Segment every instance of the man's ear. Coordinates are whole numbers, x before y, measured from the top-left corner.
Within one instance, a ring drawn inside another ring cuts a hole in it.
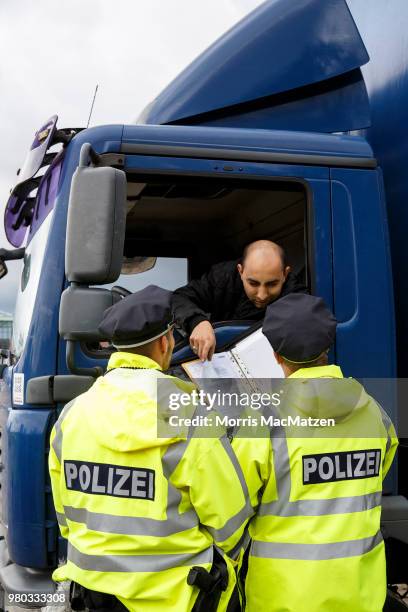
[[[243,265],[240,263],[238,263],[237,266],[238,274],[239,272],[240,276],[242,276],[243,270]]]
[[[168,349],[169,342],[165,334],[159,338],[159,343],[160,351],[165,355]]]
[[[285,281],[288,275],[291,271],[291,267],[290,266],[286,266],[284,270],[284,275]]]

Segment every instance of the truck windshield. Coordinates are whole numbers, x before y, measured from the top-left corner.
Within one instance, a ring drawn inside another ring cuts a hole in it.
[[[38,190],[33,218],[28,237],[22,272],[17,297],[13,329],[12,350],[18,359],[24,348],[32,318],[48,236],[52,219],[52,214],[55,204],[62,162],[62,158],[46,172]]]
[[[53,208],[54,208],[59,181],[62,164],[62,157],[60,157],[58,162],[45,174],[38,191],[35,208],[27,242],[29,244],[35,234]]]

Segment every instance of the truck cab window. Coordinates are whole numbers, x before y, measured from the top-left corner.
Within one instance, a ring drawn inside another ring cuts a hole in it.
[[[133,293],[142,289],[149,285],[154,284],[169,290],[174,290],[188,282],[188,262],[187,258],[169,257],[157,257],[155,263],[152,268],[147,271],[135,274],[132,269],[132,258],[125,258],[122,273],[116,282],[112,284],[102,286],[105,288],[111,288],[116,285],[124,288]]]
[[[247,180],[169,176],[149,177],[128,173],[128,192],[129,208],[126,224],[125,256],[146,255],[150,254],[168,258],[151,270],[151,278],[160,279],[159,270],[172,271],[167,283],[173,283],[172,290],[177,287],[173,280],[181,281],[179,287],[187,282],[179,276],[173,258],[188,258],[188,280],[199,277],[210,269],[215,263],[237,259],[242,255],[243,249],[248,243],[261,239],[269,239],[278,243],[285,249],[289,263],[302,282],[310,285],[308,225],[309,204],[305,186],[301,181],[266,180]],[[145,275],[138,275],[142,279]]]
[[[300,282],[310,286],[308,224],[309,204],[305,186],[298,181],[267,180],[263,181],[190,178],[186,177],[146,177],[128,173],[128,209],[122,273],[116,282],[104,288],[118,286],[133,293],[151,284],[155,284],[169,290],[174,290],[205,274],[215,263],[240,259],[246,244],[259,239],[267,239],[275,241],[285,249],[288,262]],[[95,349],[100,357],[105,356],[110,344],[104,342],[101,346],[96,345],[83,347],[94,355]],[[149,269],[140,273],[134,273],[132,262],[138,267],[143,261]]]
[[[135,257],[124,257],[124,262],[122,268],[122,273],[116,282],[108,285],[102,285],[106,289],[111,289],[116,286],[124,289],[132,293],[139,291],[152,284],[157,285],[168,290],[172,291],[184,285],[188,282],[188,259],[180,257],[157,257],[147,256],[145,257],[137,256]],[[83,349],[94,356],[105,356],[112,348],[109,342],[83,344]],[[140,260],[146,260],[152,267],[144,272],[134,273],[134,268],[140,268]],[[137,260],[137,266],[131,264],[135,260]]]

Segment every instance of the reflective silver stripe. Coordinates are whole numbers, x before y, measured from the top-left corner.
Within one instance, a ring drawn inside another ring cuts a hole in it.
[[[182,497],[181,493],[172,483],[170,479],[180,462],[190,442],[186,440],[170,444],[162,458],[162,462],[163,474],[167,482],[168,488],[167,511],[167,521],[170,526],[178,524],[177,532],[179,532],[199,525],[199,519],[194,509],[192,509],[180,514],[179,507]]]
[[[291,471],[288,446],[285,429],[283,426],[270,428],[270,434],[271,446],[273,454],[274,469],[279,503],[284,505],[290,500],[291,486]],[[263,411],[263,415],[267,416],[271,414],[275,417],[279,418],[280,416],[276,409],[271,406]]]
[[[241,549],[245,550],[248,546],[251,540],[248,530],[246,527],[242,536],[238,542],[232,549],[227,552],[227,555],[232,559],[236,559]]]
[[[180,441],[170,444],[167,449],[162,458],[163,470],[166,478],[169,478],[176,469],[182,458],[188,446],[189,442],[188,440],[183,440],[185,441]]]
[[[59,525],[63,526],[67,526],[67,524],[65,514],[57,512],[56,513],[57,520]]]
[[[76,508],[69,506],[64,506],[65,515],[67,519],[76,522],[85,524],[89,530],[113,534],[151,536],[164,537],[190,529],[197,526],[197,518],[193,512],[186,512],[180,515],[172,513],[168,513],[167,519],[159,520],[149,518],[133,516],[122,516],[91,512],[84,508]]]
[[[319,544],[278,543],[274,542],[253,541],[251,548],[250,555],[256,557],[278,559],[307,560],[325,560],[358,556],[365,554],[369,552],[382,542],[382,536],[380,530],[376,535],[358,540]]]
[[[56,434],[52,442],[52,447],[54,451],[59,462],[61,463],[62,445],[62,434],[61,427],[59,421],[57,421],[54,427],[55,427]]]
[[[192,420],[196,417],[204,416],[213,415],[215,414],[214,410],[208,411],[206,406],[202,405],[198,405],[192,415]],[[199,426],[195,425],[190,425],[187,435],[188,439],[190,439],[194,437],[196,429],[197,430],[199,430]]]
[[[240,482],[241,486],[244,496],[245,500],[249,500],[249,495],[246,481],[242,471],[241,467],[229,440],[226,436],[219,439],[231,462],[232,463]]]
[[[248,499],[245,505],[235,516],[231,517],[223,527],[219,529],[212,528],[208,526],[206,528],[217,542],[222,542],[226,540],[230,537],[245,523],[247,519],[254,515],[255,512],[251,505],[250,501]]]
[[[80,552],[69,541],[68,546],[68,560],[81,569],[99,572],[156,572],[178,567],[186,567],[203,564],[211,564],[213,559],[213,550],[212,546],[199,553],[169,554],[135,555],[91,555]]]
[[[259,516],[319,516],[335,514],[345,514],[355,512],[362,512],[381,505],[382,492],[376,492],[364,495],[351,497],[343,497],[327,499],[305,500],[301,500],[290,502],[279,500],[268,503],[262,503],[259,510]]]
[[[244,507],[226,522],[223,527],[218,529],[205,525],[206,528],[217,542],[223,542],[233,535],[245,522],[249,518],[254,515],[255,511],[252,506],[249,498],[249,494],[246,481],[242,471],[241,467],[229,440],[225,435],[219,440],[228,456],[238,477],[240,482],[245,503]]]
[[[63,421],[74,404],[76,400],[73,400],[67,404],[62,411],[54,427],[55,427],[56,434],[52,442],[52,446],[57,457],[61,464],[62,448],[62,431],[61,426]]]
[[[381,405],[376,402],[381,414],[382,421],[384,426],[387,433],[387,441],[386,445],[385,454],[387,454],[388,453],[391,446],[391,437],[389,431],[392,426],[392,422],[390,418]],[[383,462],[385,458],[386,457],[384,457]]]
[[[279,499],[285,504],[285,501],[290,499],[291,485],[291,473],[288,446],[286,437],[278,437],[272,439],[272,447],[274,459],[276,482]]]

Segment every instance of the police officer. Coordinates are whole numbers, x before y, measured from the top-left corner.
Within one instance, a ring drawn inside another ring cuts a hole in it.
[[[100,328],[104,338],[110,339],[117,350],[110,358],[105,376],[98,379],[89,391],[78,397],[65,407],[52,432],[49,463],[54,502],[61,533],[68,541],[67,562],[54,571],[53,577],[56,581],[71,580],[75,586],[72,606],[79,610],[83,599],[89,609],[125,609],[149,612],[227,609],[228,603],[236,595],[233,565],[226,553],[232,550],[242,536],[246,520],[253,512],[246,498],[246,486],[239,465],[227,439],[178,436],[157,438],[157,383],[162,379],[172,382],[179,389],[191,391],[191,384],[167,376],[162,372],[169,366],[174,344],[170,303],[171,293],[154,285],[123,299],[105,312]]]
[[[233,446],[244,472],[251,495],[262,492],[258,513],[248,526],[252,542],[249,553],[246,592],[248,612],[334,612],[381,612],[386,594],[386,575],[384,545],[380,530],[382,482],[391,465],[397,444],[394,428],[388,416],[354,379],[344,379],[339,366],[328,364],[327,352],[335,340],[336,320],[320,298],[301,294],[286,296],[268,307],[262,330],[273,348],[287,378],[281,389],[284,393],[277,417],[297,416],[315,421],[326,417],[334,419],[335,425],[331,428],[314,423],[310,428],[277,426],[267,431],[269,438],[253,440],[235,437]]]

